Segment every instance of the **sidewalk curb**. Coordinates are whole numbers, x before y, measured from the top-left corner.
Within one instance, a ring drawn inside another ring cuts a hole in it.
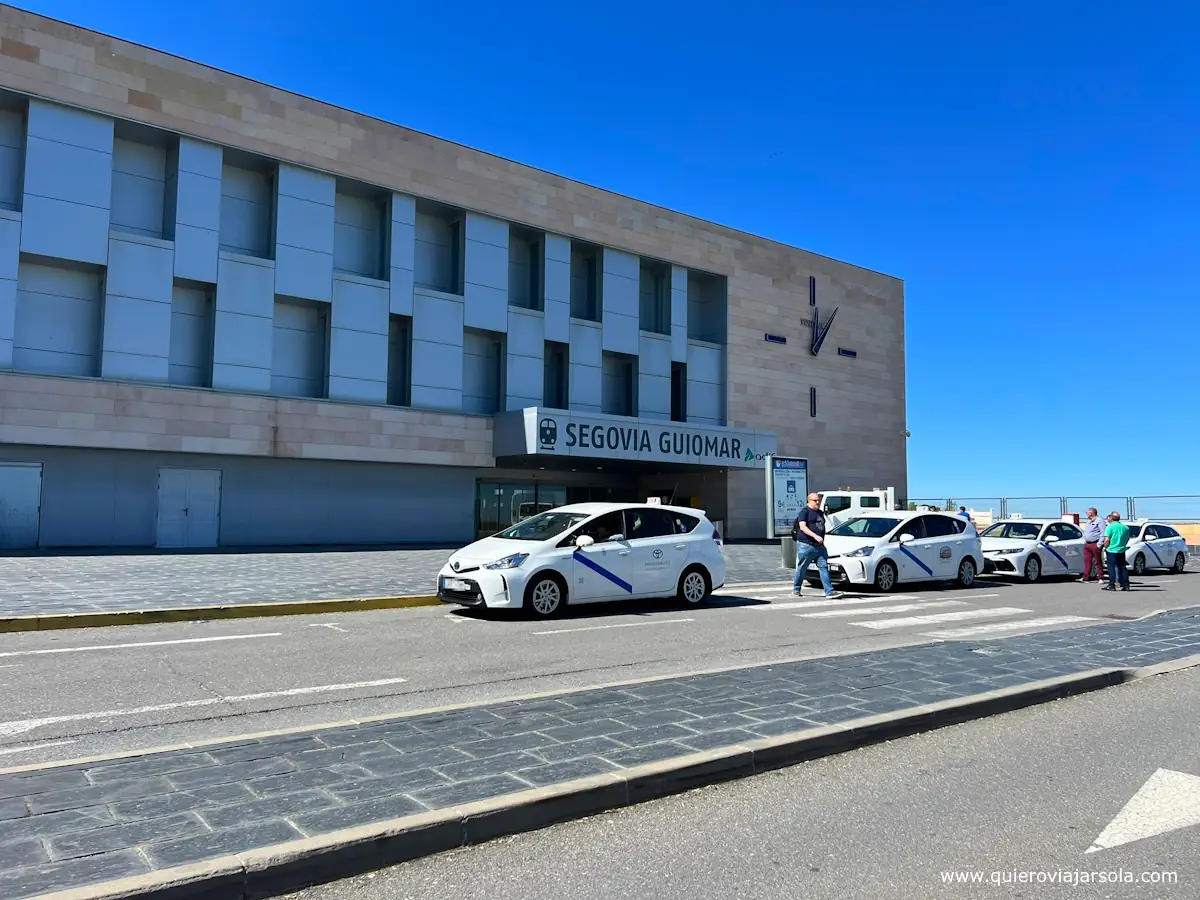
[[[417,595],[279,602],[198,607],[183,607],[143,610],[134,610],[0,617],[0,633],[24,632],[231,619],[343,613],[442,605],[437,596]]]
[[[217,900],[258,900],[505,836],[545,827],[911,735],[1125,683],[1169,671],[1200,665],[1200,655],[1149,667],[1097,669],[904,710],[720,748],[429,813],[408,816],[236,854],[202,863],[40,896],[37,900]]]

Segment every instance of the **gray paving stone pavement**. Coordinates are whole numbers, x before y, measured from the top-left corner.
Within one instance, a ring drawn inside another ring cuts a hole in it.
[[[996,641],[941,643],[672,678],[521,701],[511,701],[193,749],[0,775],[0,898],[20,900],[39,893],[153,871],[413,813],[434,810],[748,740],[837,723],[1102,667],[1146,666],[1200,653],[1200,610],[1184,610],[1144,620],[1036,634]]]
[[[383,550],[373,551],[289,552],[253,552],[239,553],[0,557],[0,616],[40,615],[300,601],[402,595],[429,595],[434,589],[436,574],[450,554],[450,550]],[[725,549],[729,583],[785,579],[790,576],[781,567],[778,545],[729,545]]]

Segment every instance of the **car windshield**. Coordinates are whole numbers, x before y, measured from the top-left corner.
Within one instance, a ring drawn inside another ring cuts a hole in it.
[[[1041,530],[1041,525],[1037,523],[1023,522],[1019,523],[1007,522],[993,524],[982,533],[980,537],[1003,538],[1022,540],[1036,540]]]
[[[584,514],[554,511],[550,511],[535,516],[518,523],[500,532],[496,536],[504,539],[530,541],[546,541],[556,537],[586,520],[588,516]]]
[[[878,517],[857,517],[849,520],[830,532],[830,536],[841,536],[867,538],[882,538],[900,524],[901,519]]]

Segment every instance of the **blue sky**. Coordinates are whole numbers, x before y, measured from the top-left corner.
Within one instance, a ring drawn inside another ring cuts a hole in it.
[[[737,13],[728,3],[437,2],[198,0],[176,6],[156,0],[25,0],[28,8],[630,195],[901,277],[906,283],[910,496],[1200,493],[1200,68],[1200,4],[1013,0],[983,11],[945,2],[756,3]]]

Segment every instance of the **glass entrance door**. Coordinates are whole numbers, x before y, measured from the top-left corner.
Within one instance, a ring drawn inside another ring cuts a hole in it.
[[[477,537],[487,537],[541,512],[567,503],[567,490],[564,486],[546,485],[535,483],[502,483],[477,481],[476,511]]]

